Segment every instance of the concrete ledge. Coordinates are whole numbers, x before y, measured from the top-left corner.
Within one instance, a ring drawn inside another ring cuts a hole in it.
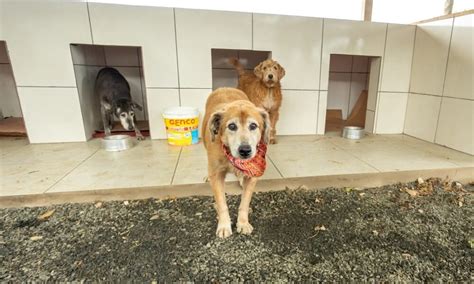
[[[125,200],[135,200],[153,198],[158,198],[200,196],[212,196],[209,184],[205,183],[199,184],[158,186],[133,188],[121,188],[85,191],[63,192],[59,192],[27,195],[7,196],[0,196],[0,208],[23,207],[46,206],[65,203],[84,203],[100,201]],[[257,191],[262,192],[283,190],[287,188],[296,188],[303,185],[311,189],[321,189],[329,187],[354,187],[363,188],[374,187],[401,182],[408,182],[413,181],[420,177],[425,179],[430,177],[449,178],[458,182],[466,183],[474,181],[474,167],[422,170],[400,171],[392,172],[336,175],[301,177],[267,180],[261,180],[257,185]],[[229,194],[240,194],[241,190],[237,182],[226,182],[226,192]]]

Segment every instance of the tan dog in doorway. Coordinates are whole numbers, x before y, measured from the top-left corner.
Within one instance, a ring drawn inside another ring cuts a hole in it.
[[[269,112],[272,130],[271,134],[270,143],[275,145],[276,141],[276,124],[279,118],[279,111],[282,101],[282,97],[280,81],[285,75],[285,70],[278,62],[271,59],[267,59],[254,68],[254,73],[246,72],[236,57],[230,60],[232,65],[234,65],[239,74],[238,90],[239,89],[246,93],[252,103],[254,103],[257,107],[261,107]]]
[[[242,91],[232,88],[219,88],[210,94],[207,100],[205,114],[203,122],[203,138],[208,157],[208,177],[215,199],[218,218],[218,224],[216,232],[217,236],[221,238],[229,237],[232,233],[231,222],[224,192],[225,178],[226,174],[230,172],[235,174],[241,181],[241,185],[243,189],[237,220],[237,232],[244,234],[250,234],[253,230],[248,217],[251,199],[258,177],[262,175],[265,168],[265,153],[270,134],[270,122],[268,113],[264,110],[255,106]]]

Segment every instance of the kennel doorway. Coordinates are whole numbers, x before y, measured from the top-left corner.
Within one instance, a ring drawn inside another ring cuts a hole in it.
[[[222,87],[232,87],[236,88],[238,84],[238,74],[233,65],[229,64],[229,59],[233,58],[237,58],[247,72],[253,72],[253,69],[261,62],[267,59],[271,59],[271,51],[238,50],[236,49],[211,49],[212,69],[212,78],[213,90]]]
[[[368,132],[373,132],[373,122],[375,111],[375,100],[377,93],[381,58],[377,57],[353,55],[331,54],[330,61],[328,91],[325,129],[325,133],[330,133],[339,132],[346,126],[356,126],[363,127]]]
[[[142,51],[141,47],[131,46],[114,46],[98,45],[70,44],[73,64],[86,134],[88,138],[104,137],[104,132],[102,118],[100,108],[100,100],[94,93],[95,80],[98,73],[103,67],[111,67],[117,69],[126,79],[130,85],[132,100],[143,107],[142,111],[135,109],[136,124],[140,130],[143,136],[149,136],[149,118],[146,95],[146,89],[143,68]],[[115,134],[120,133],[126,133],[134,135],[134,131],[129,131],[124,129],[116,117],[115,122],[112,132]]]
[[[22,113],[14,76],[8,52],[6,41],[0,41],[0,136],[15,137],[27,137],[27,134]]]

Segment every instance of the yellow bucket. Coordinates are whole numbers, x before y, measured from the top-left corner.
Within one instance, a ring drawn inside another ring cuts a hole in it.
[[[164,110],[163,115],[167,133],[168,143],[171,145],[175,145],[182,146],[196,144],[199,142],[199,135],[198,131],[199,123],[199,112],[196,108],[188,107],[172,107]]]

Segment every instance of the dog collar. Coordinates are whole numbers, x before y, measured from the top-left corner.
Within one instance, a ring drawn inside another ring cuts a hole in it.
[[[235,158],[231,153],[229,148],[222,143],[222,149],[225,155],[228,160],[232,165],[246,176],[249,177],[259,177],[263,175],[265,171],[266,167],[266,157],[267,145],[261,141],[257,147],[257,154],[251,159],[243,159]]]

